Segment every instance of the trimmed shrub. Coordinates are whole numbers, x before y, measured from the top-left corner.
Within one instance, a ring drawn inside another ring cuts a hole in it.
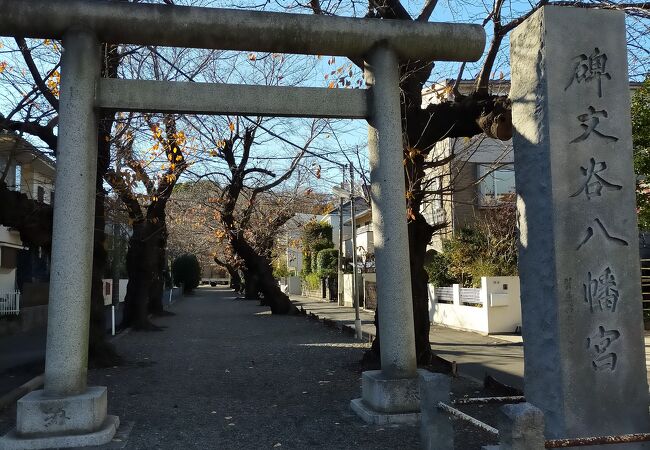
[[[309,274],[312,273],[311,257],[311,253],[307,251],[303,251],[303,266],[301,271],[301,275],[304,277]]]
[[[309,274],[317,272],[318,268],[317,259],[318,252],[324,249],[333,247],[332,236],[332,229],[331,225],[322,223],[315,221],[310,221],[304,225],[302,233],[303,261],[303,268],[301,273],[304,278]]]
[[[308,290],[319,290],[321,287],[321,278],[315,273],[310,273],[305,276],[304,279]]]
[[[198,287],[201,277],[201,268],[196,256],[192,254],[184,254],[175,259],[172,264],[172,271],[175,285],[179,287],[182,282],[184,287],[184,292],[188,293],[195,288]]]
[[[319,251],[317,255],[317,273],[320,277],[324,278],[331,277],[337,275],[338,255],[338,250],[332,248],[324,249]]]

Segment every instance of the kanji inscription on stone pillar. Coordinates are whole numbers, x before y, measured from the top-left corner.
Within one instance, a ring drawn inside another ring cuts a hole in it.
[[[648,391],[644,353],[638,241],[635,208],[635,177],[633,171],[629,88],[624,13],[552,6],[541,9],[514,31],[511,40],[512,86],[515,164],[521,246],[520,255],[521,294],[525,353],[525,393],[527,400],[545,412],[546,438],[558,438],[648,432]]]

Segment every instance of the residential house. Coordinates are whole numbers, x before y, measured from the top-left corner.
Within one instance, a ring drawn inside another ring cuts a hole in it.
[[[370,207],[366,206],[363,210],[355,214],[356,250],[358,267],[365,271],[374,269],[374,240],[372,218],[372,211]],[[345,242],[345,246],[346,252],[343,256],[351,257],[352,241],[350,232]],[[351,228],[353,219],[349,218],[344,221],[344,226]]]
[[[55,166],[53,161],[29,142],[16,135],[4,133],[0,135],[0,178],[4,177],[4,182],[8,188],[25,194],[29,198],[50,205],[54,200],[54,188]],[[23,245],[18,231],[0,225],[0,292],[5,293],[23,289],[24,283],[47,281],[49,277],[49,256],[37,248],[27,248]]]
[[[286,253],[287,268],[290,274],[299,275],[303,267],[303,255],[301,243],[302,229],[305,224],[311,221],[321,221],[324,217],[323,215],[302,213],[296,213],[284,226],[285,230],[284,237],[284,242],[286,246],[285,255]]]
[[[359,258],[368,253],[374,253],[370,207],[364,197],[359,196],[355,198],[354,202],[355,212],[355,223],[357,231],[357,257]],[[341,255],[345,258],[352,258],[351,209],[351,200],[343,202],[342,209],[342,227],[343,231],[342,242],[343,250]],[[321,221],[332,225],[332,236],[335,248],[339,249],[341,245],[339,242],[340,238],[339,233],[340,228],[339,224],[341,215],[341,205],[327,213]]]
[[[514,200],[515,186],[514,157],[511,140],[505,142],[479,135],[472,138],[447,138],[439,142],[429,155],[430,160],[442,160],[452,155],[456,156],[450,163],[428,170],[428,191],[435,192],[424,206],[422,212],[431,225],[444,225],[443,229],[434,235],[430,247],[437,251],[442,251],[442,241],[458,229],[471,224],[483,216],[496,205]],[[455,80],[446,80],[423,91],[423,105],[452,99]],[[499,80],[490,82],[491,93],[501,95],[508,95],[510,88],[510,80]],[[458,90],[462,94],[468,94],[475,88],[475,82],[466,80],[460,82]],[[631,92],[639,88],[642,83],[630,82]]]
[[[514,163],[511,139],[505,142],[479,135],[472,138],[447,138],[439,142],[428,156],[433,161],[445,159],[452,155],[456,156],[451,162],[429,170],[427,178],[427,189],[433,193],[424,205],[422,212],[429,223],[433,225],[444,225],[441,231],[435,234],[430,247],[437,251],[442,251],[442,241],[458,229],[472,224],[483,215],[487,210],[504,201],[512,201],[515,190]],[[423,92],[423,105],[453,99],[452,85],[456,80],[447,80],[441,83],[437,83]],[[509,81],[492,81],[491,88],[493,93],[506,95],[509,91]],[[474,87],[474,81],[462,81],[459,86],[460,94],[468,94]]]

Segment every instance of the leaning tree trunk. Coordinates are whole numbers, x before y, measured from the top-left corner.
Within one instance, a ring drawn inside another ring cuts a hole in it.
[[[297,313],[297,309],[293,304],[287,295],[282,292],[274,277],[270,261],[266,258],[257,254],[244,238],[238,235],[231,235],[230,239],[230,243],[236,254],[244,260],[247,270],[255,272],[257,276],[258,288],[264,297],[264,304],[270,307],[273,314],[293,314]]]
[[[245,269],[244,272],[244,298],[250,300],[258,300],[260,291],[259,286],[257,273],[253,270]]]
[[[229,274],[230,278],[230,287],[236,291],[234,292],[239,292],[242,288],[242,280],[237,269],[232,265],[226,262],[221,260],[217,257],[214,258],[215,263],[226,269]]]

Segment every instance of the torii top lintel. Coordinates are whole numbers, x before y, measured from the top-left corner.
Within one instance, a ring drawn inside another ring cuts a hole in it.
[[[485,44],[485,32],[480,25],[391,20],[366,19],[225,9],[112,2],[104,0],[0,0],[0,35],[39,38],[61,38],[68,29],[80,27],[92,30],[100,41],[113,43],[231,50],[362,57],[378,44],[387,44],[403,59],[445,60],[450,61],[476,61],[482,54]]]

